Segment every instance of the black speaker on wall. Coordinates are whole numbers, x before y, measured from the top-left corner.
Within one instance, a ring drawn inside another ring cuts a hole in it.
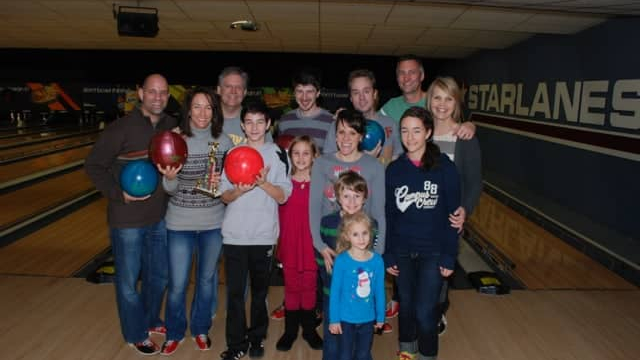
[[[132,7],[120,6],[117,15],[117,20],[118,34],[122,36],[149,37],[154,37],[159,33],[158,20],[158,10],[155,8]]]

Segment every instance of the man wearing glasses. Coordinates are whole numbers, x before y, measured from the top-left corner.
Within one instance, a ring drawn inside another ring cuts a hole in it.
[[[166,231],[164,219],[167,201],[162,187],[158,187],[152,194],[142,197],[135,197],[122,190],[119,181],[120,172],[129,161],[146,158],[151,138],[157,132],[174,128],[177,124],[176,119],[164,113],[169,97],[169,86],[163,75],[153,74],[147,77],[138,92],[140,106],[125,116],[116,120],[105,129],[95,144],[85,162],[86,171],[96,187],[108,201],[108,222],[116,272],[115,280],[116,298],[122,333],[126,342],[144,356],[159,353],[159,347],[149,337],[149,333],[166,333],[159,315],[168,277]],[[141,291],[137,290],[137,281],[141,274]]]

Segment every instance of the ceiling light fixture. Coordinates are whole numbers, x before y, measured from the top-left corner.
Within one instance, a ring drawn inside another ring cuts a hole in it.
[[[235,21],[230,24],[230,28],[233,29],[240,29],[246,31],[257,31],[259,28],[257,24],[250,20],[238,20],[240,21]]]

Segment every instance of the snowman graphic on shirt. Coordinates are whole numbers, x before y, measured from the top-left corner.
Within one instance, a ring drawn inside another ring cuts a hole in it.
[[[371,291],[371,286],[369,274],[363,269],[358,269],[358,276],[357,274],[358,280],[356,290],[356,294],[361,298],[366,298],[370,295]]]

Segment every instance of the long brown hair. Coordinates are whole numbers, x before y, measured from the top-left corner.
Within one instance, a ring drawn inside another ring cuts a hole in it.
[[[182,133],[189,137],[193,136],[193,132],[191,128],[190,117],[191,119],[191,107],[193,100],[197,94],[204,94],[212,109],[211,130],[211,134],[213,138],[218,138],[222,132],[224,117],[223,119],[222,111],[217,94],[214,93],[213,90],[207,87],[202,87],[198,86],[187,92],[181,110],[181,116],[180,129]]]

